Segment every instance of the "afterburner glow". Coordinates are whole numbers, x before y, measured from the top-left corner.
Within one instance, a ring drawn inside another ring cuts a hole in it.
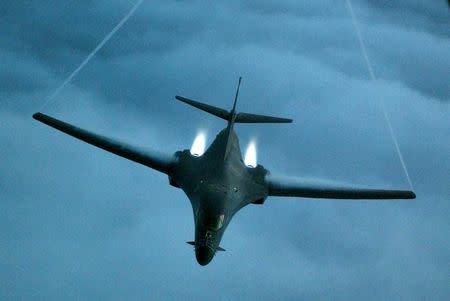
[[[247,147],[247,149],[245,154],[244,163],[249,167],[253,167],[253,168],[257,166],[257,160],[256,145],[256,141],[254,140],[252,140]]]
[[[202,156],[205,150],[206,140],[206,136],[204,132],[199,132],[194,140],[190,150],[190,153],[195,156]]]

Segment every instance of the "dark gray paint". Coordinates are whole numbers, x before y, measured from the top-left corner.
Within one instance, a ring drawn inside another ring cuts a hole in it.
[[[192,248],[179,246],[194,237],[190,205],[181,189],[166,189],[168,177],[53,131],[30,119],[59,84],[66,78],[133,5],[128,0],[106,1],[7,1],[1,3],[0,34],[1,77],[0,110],[0,262],[0,299],[45,300],[107,299],[112,300],[148,299],[297,300],[449,300],[448,270],[450,238],[450,142],[448,78],[450,45],[447,2],[414,0],[384,1],[352,1],[379,82],[370,81],[344,1],[237,1],[215,2],[206,7],[202,1],[145,1],[143,6],[43,113],[123,140],[169,153],[180,148],[189,148],[198,129],[209,129],[207,144],[224,125],[209,116],[173,104],[173,94],[187,95],[226,108],[232,101],[235,77],[242,73],[245,80],[240,111],[275,112],[295,119],[294,126],[236,126],[243,150],[250,139],[257,138],[258,161],[271,170],[356,184],[371,183],[377,187],[408,188],[378,103],[384,99],[418,198],[410,202],[342,202],[272,197],[263,206],[244,207],[228,227],[222,241],[228,252],[218,252],[213,263],[199,270]]]
[[[142,150],[106,137],[84,130],[41,113],[34,114],[33,118],[81,140],[128,159],[167,174],[171,185],[182,189],[188,197],[191,203],[194,215],[195,229],[195,242],[187,242],[194,245],[197,260],[200,265],[208,265],[217,250],[224,250],[219,245],[225,230],[233,217],[240,209],[250,204],[263,204],[267,196],[293,196],[314,198],[357,199],[382,199],[415,198],[415,194],[410,191],[366,189],[320,184],[316,183],[312,184],[290,178],[283,178],[268,176],[268,172],[261,164],[253,168],[245,166],[241,154],[238,137],[234,131],[234,125],[240,115],[240,121],[246,123],[249,119],[253,124],[258,120],[263,123],[290,123],[290,119],[246,113],[242,115],[236,112],[236,106],[241,80],[240,77],[232,109],[228,111],[182,97],[176,97],[182,101],[228,121],[228,126],[219,133],[211,145],[201,157],[197,157],[191,154],[189,150],[178,151],[173,156]]]

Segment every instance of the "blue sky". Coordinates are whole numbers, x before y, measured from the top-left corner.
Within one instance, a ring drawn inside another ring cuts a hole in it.
[[[132,1],[3,1],[0,5],[1,62],[0,75],[0,180],[0,299],[182,299],[261,300],[285,299],[446,300],[450,298],[450,155],[450,26],[449,12],[446,0],[352,1],[377,79],[371,81],[344,1],[230,1],[205,4],[199,1],[145,1],[137,12],[43,112],[92,130],[136,144],[167,152],[189,148],[199,128],[207,130],[209,144],[225,123],[175,101],[173,95],[182,95],[227,108],[231,107],[238,76],[243,76],[238,110],[283,116],[295,119],[292,125],[240,125],[236,128],[243,149],[253,137],[257,139],[258,161],[272,172],[389,188],[409,188],[384,120],[380,100],[384,100],[417,195],[417,200],[369,202],[269,198],[263,206],[248,206],[238,214],[227,229],[222,244],[225,249],[207,267],[198,266],[191,246],[184,244],[195,236],[190,203],[182,192],[170,186],[165,175],[94,148],[37,123],[31,117],[60,83],[69,75],[133,5]]]

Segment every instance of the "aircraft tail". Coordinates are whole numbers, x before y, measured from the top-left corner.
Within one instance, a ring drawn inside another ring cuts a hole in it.
[[[229,120],[229,115],[231,114],[227,111],[223,109],[197,101],[183,97],[179,96],[175,96],[175,98],[182,102],[183,102],[203,111],[207,112],[217,117],[221,118],[225,120]]]
[[[228,125],[226,129],[226,133],[225,144],[222,151],[222,158],[224,161],[227,159],[230,148],[230,144],[229,142],[233,132],[233,128],[235,123],[291,123],[293,119],[284,118],[262,115],[247,113],[236,113],[236,107],[239,90],[241,82],[241,78],[240,76],[232,109],[229,111],[197,101],[176,95],[176,99],[215,116],[228,121]]]
[[[235,121],[235,123],[292,123],[292,119],[277,117],[262,115],[246,113],[237,113]]]
[[[229,124],[238,123],[290,123],[293,121],[292,119],[284,118],[262,115],[247,113],[236,113],[236,106],[241,80],[240,76],[239,82],[234,101],[233,107],[230,111],[194,100],[187,98],[179,96],[175,96],[176,99],[203,111],[207,112],[215,116],[228,121]]]

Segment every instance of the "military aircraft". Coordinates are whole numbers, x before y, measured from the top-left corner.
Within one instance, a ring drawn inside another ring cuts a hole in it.
[[[247,166],[242,159],[238,138],[234,130],[234,124],[239,123],[291,123],[292,119],[236,112],[236,107],[241,79],[240,77],[232,109],[229,111],[180,96],[175,96],[178,100],[227,121],[227,127],[220,132],[212,143],[202,155],[193,154],[187,149],[170,154],[165,154],[136,147],[121,142],[77,127],[41,113],[34,113],[33,118],[60,131],[107,151],[154,169],[168,175],[170,185],[182,189],[190,200],[193,209],[195,228],[195,240],[188,243],[194,246],[197,261],[201,265],[206,265],[210,262],[217,251],[225,251],[219,245],[225,230],[233,217],[241,208],[250,204],[263,204],[268,196],[280,196],[335,199],[411,199],[415,198],[414,192],[401,190],[383,190],[340,186],[328,183],[309,182],[300,178],[277,176],[271,174],[261,164],[253,167]]]

